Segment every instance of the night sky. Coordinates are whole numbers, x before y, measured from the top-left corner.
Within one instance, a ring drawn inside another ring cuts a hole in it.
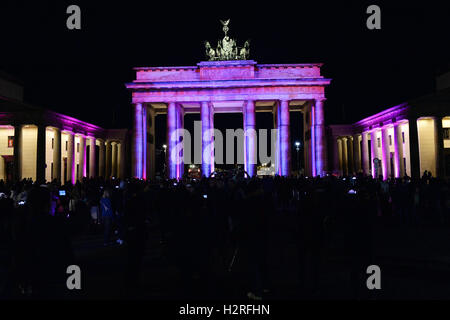
[[[25,86],[25,98],[28,102],[83,119],[105,127],[131,127],[130,94],[123,84],[133,80],[133,66],[178,66],[194,65],[205,59],[203,42],[207,40],[215,44],[223,35],[219,19],[231,18],[229,34],[241,44],[247,39],[251,40],[251,59],[261,63],[299,63],[324,62],[323,75],[334,80],[326,92],[326,124],[353,122],[410,98],[433,92],[435,75],[449,66],[450,54],[449,50],[450,9],[425,1],[417,4],[395,1],[386,2],[346,1],[320,2],[316,1],[264,2],[250,2],[212,1],[205,3],[186,1],[181,4],[171,1],[149,1],[69,2],[63,1],[31,3],[3,0],[0,4],[0,69],[21,80]],[[71,4],[80,5],[82,13],[82,30],[68,30],[66,26],[66,7]],[[381,8],[382,30],[368,30],[366,26],[366,7],[371,4],[378,4]],[[230,127],[240,127],[236,120],[227,118]]]

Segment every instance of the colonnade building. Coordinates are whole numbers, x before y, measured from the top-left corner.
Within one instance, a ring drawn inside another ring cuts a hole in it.
[[[23,87],[5,76],[0,81],[0,180],[13,181],[28,178],[39,181],[51,181],[55,179],[63,183],[68,182],[74,183],[84,177],[94,177],[98,176],[109,177],[113,176],[122,178],[126,177],[127,129],[110,130],[46,109],[23,103]]]
[[[432,94],[408,101],[375,114],[350,125],[328,125],[328,146],[330,157],[330,171],[338,175],[350,175],[362,172],[378,178],[381,174],[384,179],[407,176],[415,178],[419,177],[426,171],[431,172],[432,176],[445,177],[450,176],[450,89],[445,89]]]

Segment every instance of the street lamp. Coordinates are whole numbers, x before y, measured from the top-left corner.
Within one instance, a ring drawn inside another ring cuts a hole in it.
[[[167,146],[166,144],[163,144],[162,147],[164,150],[164,163],[163,167],[164,177],[166,174],[166,170],[167,166],[166,161],[167,163],[167,156],[166,152]]]
[[[300,173],[300,163],[299,158],[300,160],[299,156],[299,152],[301,144],[298,140],[297,142],[296,140],[295,145],[297,153],[297,168]]]

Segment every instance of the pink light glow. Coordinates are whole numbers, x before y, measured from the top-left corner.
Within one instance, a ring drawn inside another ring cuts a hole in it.
[[[312,105],[310,114],[311,120],[311,131],[310,129],[311,135],[311,158],[312,172],[312,176],[316,176],[316,159],[315,150],[316,152],[315,143],[315,119],[314,115],[315,111],[315,107],[313,106]]]

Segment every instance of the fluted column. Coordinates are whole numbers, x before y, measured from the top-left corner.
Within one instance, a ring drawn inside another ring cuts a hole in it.
[[[54,136],[53,157],[53,178],[60,182],[62,182],[61,175],[61,131],[55,127],[54,132]]]
[[[105,155],[106,159],[105,164],[105,178],[109,179],[111,177],[112,169],[112,148],[111,141],[107,140],[106,143],[105,149],[106,149]],[[143,161],[139,162],[142,163],[142,162]]]
[[[342,138],[338,138],[337,140],[338,150],[338,158],[339,166],[338,166],[340,174],[342,177],[344,174],[343,157],[343,143]]]
[[[393,128],[393,132],[394,152],[394,174],[396,178],[400,178],[404,175],[403,156],[403,141],[401,131],[398,123],[395,123]]]
[[[354,173],[357,173],[361,171],[361,153],[360,146],[359,135],[354,135],[353,138],[353,167]]]
[[[315,125],[314,123],[315,128],[314,132],[315,136],[315,142],[316,164],[316,174],[321,176],[325,175],[328,168],[327,161],[326,139],[325,134],[324,111],[324,99],[316,99],[315,102],[314,113]]]
[[[78,179],[81,180],[82,180],[83,177],[86,177],[86,138],[84,135],[80,135],[79,140],[80,140],[79,155],[79,174]]]
[[[102,140],[100,140],[99,143],[99,163],[98,161],[99,169],[99,175],[100,177],[104,177],[106,176],[105,173],[105,142]]]
[[[289,176],[291,171],[290,163],[291,159],[290,131],[289,100],[281,100],[279,105],[280,111],[279,125],[280,143],[280,150],[281,172],[281,176]]]
[[[175,133],[177,124],[177,107],[175,102],[169,102],[167,110],[167,142],[168,150],[167,148],[168,154],[168,179],[175,179],[177,172],[177,156],[175,148],[177,143],[177,138]]]
[[[255,104],[253,100],[248,100],[244,106],[245,110],[244,115],[244,123],[245,141],[244,139],[245,147],[245,170],[251,178],[256,174],[256,163],[257,159],[256,150],[255,112]]]
[[[143,178],[144,168],[144,161],[145,163],[144,154],[144,138],[145,140],[144,131],[145,123],[143,119],[143,114],[145,107],[140,103],[136,103],[134,107],[134,111],[133,124],[134,128],[133,135],[133,150],[134,148],[133,157],[133,163],[132,167],[134,177],[139,179]],[[108,166],[108,153],[107,158],[106,172],[105,176],[109,177],[111,172]]]
[[[376,131],[374,130],[373,129],[370,133],[371,137],[371,157],[370,162],[371,160],[372,176],[373,178],[377,178],[377,173],[375,169],[374,160],[377,156],[377,151],[376,153],[377,147]]]
[[[345,176],[348,175],[348,139],[347,137],[343,137],[342,140],[342,148],[343,158],[342,156],[343,162],[343,173]]]
[[[89,140],[90,149],[89,156],[89,177],[93,178],[94,176],[95,178],[96,166],[96,150],[95,145],[96,147],[96,141],[95,137],[90,137]]]
[[[280,109],[277,101],[272,112],[273,116],[273,128],[277,130],[276,131],[275,150],[272,152],[275,152],[275,167],[275,174],[280,175],[281,175],[280,156],[280,142],[279,113]]]
[[[46,151],[46,127],[43,125],[38,125],[37,128],[37,145],[36,168],[36,181],[40,182],[40,183],[45,181]]]
[[[389,140],[388,128],[387,127],[383,127],[381,133],[381,139],[382,159],[382,169],[383,179],[385,180],[389,178],[390,157]]]
[[[201,111],[202,133],[202,175],[209,177],[211,170],[210,159],[211,161],[211,155],[208,149],[208,147],[211,141],[210,132],[209,133],[210,125],[210,107],[208,102],[201,102]]]
[[[76,155],[75,141],[75,137],[73,133],[72,132],[68,132],[67,134],[68,138],[67,163],[67,170],[68,180],[70,180],[72,184],[75,184],[77,179],[76,178],[76,160],[75,153]]]
[[[113,177],[117,177],[117,142],[112,142],[111,145],[111,176]]]
[[[148,119],[147,123],[150,140],[148,144],[148,148],[147,152],[148,156],[147,169],[148,167],[147,174],[147,178],[154,179],[156,175],[156,146],[155,127],[156,123],[155,122],[155,112],[153,108],[149,107],[148,112]],[[121,141],[121,152],[124,152],[125,146]],[[121,165],[124,169],[125,166],[123,161]]]
[[[177,161],[176,168],[176,176],[174,176],[178,179],[182,178],[184,171],[184,151],[185,153],[184,146],[185,142],[183,133],[180,130],[184,128],[184,111],[181,105],[177,104],[176,107],[176,129],[178,132],[176,135],[176,144],[180,144],[183,148],[182,149],[178,148],[176,152],[176,157]],[[185,146],[188,147],[190,146]]]
[[[362,135],[362,165],[363,173],[366,175],[370,174],[369,173],[369,164],[370,158],[369,160],[368,141],[368,136],[367,132],[363,132]]]
[[[410,157],[411,177],[414,178],[420,178],[420,165],[419,146],[418,135],[417,118],[410,118],[409,121],[409,133],[410,153]]]
[[[211,132],[211,161],[210,159],[211,167],[211,172],[214,172],[215,170],[215,152],[214,154],[215,146],[214,127],[214,109],[212,103],[210,106],[210,120],[209,124]],[[183,129],[184,127],[184,120],[183,123]]]
[[[14,175],[13,180],[16,182],[21,180],[22,178],[22,143],[23,145],[22,136],[22,125],[15,125],[14,128],[14,151],[13,149],[14,157]]]

